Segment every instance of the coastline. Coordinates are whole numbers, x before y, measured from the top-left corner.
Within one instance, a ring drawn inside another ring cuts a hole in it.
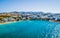
[[[17,21],[12,21],[14,22],[0,22],[0,24],[7,24],[12,23]]]
[[[60,22],[60,21],[54,20],[48,20],[51,22]]]
[[[2,24],[7,24],[17,22],[19,21],[12,21],[10,22],[0,22],[0,26]],[[53,20],[49,20],[49,22],[60,22],[60,21]],[[20,21],[22,21],[21,19]]]

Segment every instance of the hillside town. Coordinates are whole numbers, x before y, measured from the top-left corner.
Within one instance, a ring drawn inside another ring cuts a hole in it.
[[[54,22],[60,22],[60,14],[55,14],[49,13],[37,12],[7,12],[3,13],[0,13],[0,23],[10,22],[23,20],[46,20]]]

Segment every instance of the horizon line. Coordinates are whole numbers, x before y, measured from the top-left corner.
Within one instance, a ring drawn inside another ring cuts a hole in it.
[[[6,13],[11,12],[38,12],[49,13],[60,13],[60,12],[50,12],[38,11],[3,11],[5,12],[0,12],[1,13],[8,12]]]

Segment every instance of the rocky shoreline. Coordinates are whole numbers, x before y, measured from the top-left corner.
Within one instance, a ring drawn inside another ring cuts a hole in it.
[[[9,13],[6,12],[4,13],[0,13],[0,24],[8,22],[11,22],[23,20],[47,20],[53,22],[60,22],[60,14],[55,14],[49,13],[37,12],[7,12]]]

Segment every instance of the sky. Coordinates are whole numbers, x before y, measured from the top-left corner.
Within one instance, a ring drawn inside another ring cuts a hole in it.
[[[58,13],[60,13],[60,0],[0,0],[0,12],[6,12],[19,11],[26,11],[24,12],[31,11],[35,11],[40,12],[38,11],[45,12]]]

